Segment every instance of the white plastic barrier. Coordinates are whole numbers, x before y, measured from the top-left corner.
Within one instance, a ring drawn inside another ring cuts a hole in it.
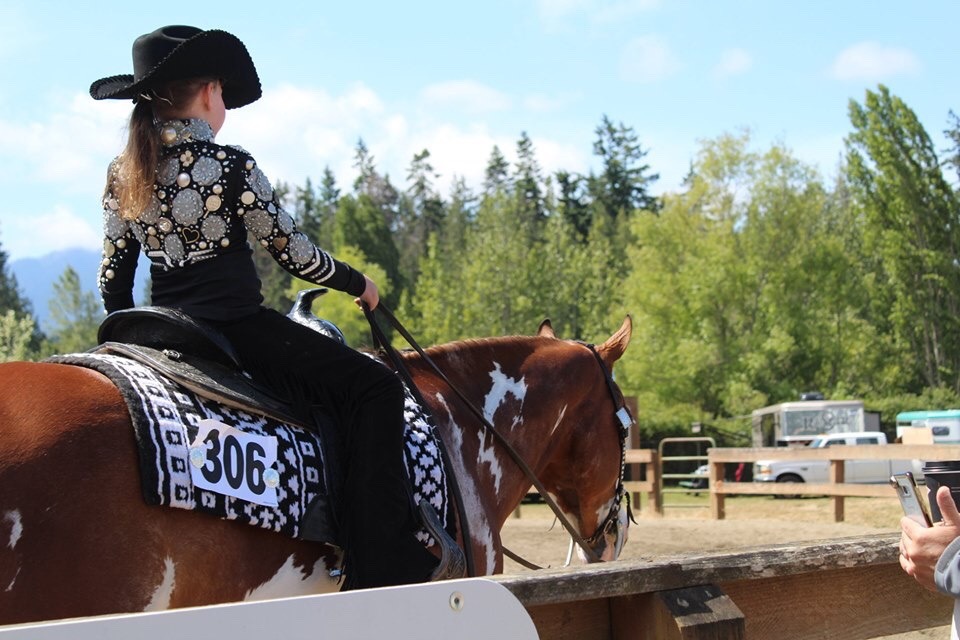
[[[285,640],[375,640],[385,639],[400,640],[487,640],[494,637],[527,640],[538,639],[537,631],[526,610],[508,590],[496,582],[478,578],[419,585],[182,609],[161,612],[92,617],[33,624],[0,627],[0,640],[174,640],[178,638],[228,638],[232,640],[278,638]]]

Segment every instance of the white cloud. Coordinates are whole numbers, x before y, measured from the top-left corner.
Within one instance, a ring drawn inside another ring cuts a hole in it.
[[[223,129],[216,140],[224,144],[239,144],[255,156],[259,164],[271,179],[302,184],[307,176],[317,182],[328,165],[337,177],[351,171],[356,145],[361,136],[370,148],[370,138],[379,138],[387,128],[396,128],[397,124],[393,114],[389,114],[377,94],[363,84],[356,84],[340,96],[333,96],[322,90],[285,85],[265,89],[263,97],[251,106],[229,113]]]
[[[566,143],[546,138],[533,138],[533,142],[537,161],[543,171],[544,176],[549,176],[561,169],[571,172],[584,174],[589,171],[592,155],[588,155],[591,147],[583,148]]]
[[[894,76],[917,73],[922,68],[918,57],[908,49],[900,47],[884,46],[876,42],[863,42],[848,47],[838,54],[830,69],[832,76],[841,80],[856,80],[877,81]]]
[[[405,189],[406,172],[414,155],[426,148],[431,153],[430,162],[440,176],[435,186],[446,195],[454,177],[463,177],[470,188],[479,189],[492,148],[497,144],[510,162],[518,135],[516,131],[494,132],[481,120],[463,119],[464,112],[450,113],[450,103],[464,100],[471,95],[488,106],[510,101],[508,96],[478,83],[466,81],[432,86],[424,89],[415,114],[400,107],[384,104],[374,92],[359,84],[341,96],[332,96],[323,91],[286,86],[266,89],[262,100],[246,108],[230,114],[217,142],[240,144],[255,156],[259,164],[271,179],[301,185],[308,176],[316,185],[326,166],[334,173],[342,192],[348,192],[357,173],[353,165],[357,141],[362,138],[379,171],[389,175],[396,188]],[[547,173],[559,168],[576,171],[586,165],[581,153],[560,140],[533,139],[538,160]],[[550,101],[524,100],[526,108],[549,108]]]
[[[714,67],[714,76],[718,78],[723,78],[742,74],[750,70],[753,64],[752,58],[746,50],[738,48],[723,50],[719,63]]]
[[[85,95],[77,94],[71,97],[57,98],[68,106],[64,111],[51,114],[46,119],[27,122],[0,120],[0,157],[5,165],[7,160],[15,160],[19,168],[13,174],[13,167],[4,168],[5,176],[0,176],[0,184],[17,175],[24,175],[28,181],[43,184],[57,184],[78,192],[101,192],[108,162],[121,148],[130,103],[115,101],[95,102]]]
[[[358,83],[337,96],[323,90],[285,85],[266,88],[260,101],[243,109],[230,111],[217,141],[224,144],[239,144],[252,153],[271,180],[299,186],[309,177],[316,186],[326,166],[331,169],[343,194],[350,191],[357,172],[353,165],[357,142],[362,137],[380,172],[388,174],[397,188],[406,189],[406,173],[413,155],[428,148],[435,171],[440,174],[435,187],[446,196],[455,177],[462,177],[471,189],[480,189],[489,155],[496,144],[512,164],[519,131],[499,129],[485,119],[451,112],[447,105],[425,101],[408,104],[385,104],[376,92]],[[80,94],[51,101],[61,110],[25,121],[0,119],[0,188],[10,195],[0,214],[0,246],[14,259],[39,255],[70,246],[99,247],[101,218],[99,205],[107,164],[121,150],[131,104],[124,101],[94,101]],[[590,149],[556,136],[533,139],[537,159],[547,176],[558,169],[587,171]],[[468,92],[450,91],[458,86],[504,101],[511,98],[492,89],[487,93],[481,84],[450,84],[425,90],[424,95],[460,99]],[[555,106],[549,99],[534,96],[516,103],[517,107],[546,109]],[[45,235],[42,243],[37,240],[41,231]]]
[[[430,151],[430,162],[434,169],[440,176],[437,186],[441,193],[446,193],[455,175],[463,178],[470,187],[476,188],[482,183],[487,162],[494,145],[499,146],[506,155],[513,143],[511,139],[503,136],[499,137],[487,130],[486,126],[478,124],[463,128],[447,123],[440,123],[435,126],[422,131],[407,143],[403,153],[408,158],[425,148]]]
[[[478,124],[462,127],[447,123],[435,126],[416,135],[406,151],[407,158],[426,147],[430,152],[430,162],[440,177],[437,183],[438,190],[445,196],[448,192],[454,176],[462,177],[470,188],[477,189],[482,185],[487,164],[494,146],[499,148],[507,162],[513,165],[516,161],[516,143],[518,136],[491,133],[485,125]],[[546,177],[559,169],[578,172],[587,172],[588,159],[580,148],[563,142],[546,138],[532,138],[536,159]]]
[[[97,249],[101,246],[102,235],[91,223],[66,206],[57,205],[49,212],[24,212],[19,216],[5,219],[2,228],[3,249],[8,253],[11,261],[27,257],[37,257],[66,248],[77,247]]]
[[[469,114],[475,114],[502,111],[511,107],[511,100],[506,94],[475,81],[467,80],[462,80],[435,84],[427,87],[421,92],[421,100],[430,107],[453,108]]]
[[[0,190],[7,194],[6,205],[0,211],[0,242],[12,259],[38,255],[73,246],[98,247],[101,212],[99,203],[109,162],[120,150],[131,104],[119,101],[94,102],[87,94],[55,95],[52,101],[61,111],[44,113],[48,105],[38,100],[33,120],[0,119]]]
[[[625,46],[621,54],[620,67],[620,75],[622,79],[629,82],[650,83],[666,78],[680,69],[681,64],[662,37],[654,35],[646,35],[634,39]]]

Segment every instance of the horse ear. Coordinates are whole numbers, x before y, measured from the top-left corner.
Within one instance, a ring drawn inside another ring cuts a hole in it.
[[[602,344],[597,347],[597,351],[600,355],[606,365],[611,368],[616,361],[622,357],[629,343],[632,332],[632,318],[627,314],[619,330],[615,333]]]
[[[553,330],[551,322],[549,318],[543,320],[540,324],[538,329],[537,336],[544,337],[553,338],[557,338]]]

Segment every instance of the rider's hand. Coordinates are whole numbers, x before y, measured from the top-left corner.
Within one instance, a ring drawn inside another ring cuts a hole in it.
[[[368,276],[364,275],[366,286],[364,292],[354,301],[362,308],[364,302],[371,311],[375,309],[379,303],[379,294],[377,286]]]

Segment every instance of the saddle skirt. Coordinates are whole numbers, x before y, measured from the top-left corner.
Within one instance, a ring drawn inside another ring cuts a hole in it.
[[[267,529],[291,537],[326,542],[340,546],[333,505],[335,478],[329,478],[330,470],[341,468],[317,431],[272,417],[270,412],[256,412],[218,401],[215,394],[205,394],[196,384],[189,388],[137,360],[110,353],[78,353],[51,357],[46,361],[90,368],[102,373],[117,386],[130,412],[139,454],[142,493],[147,503],[197,511]],[[431,417],[405,386],[405,445],[402,452],[415,506],[425,499],[434,508],[447,532],[455,531],[453,508],[449,508],[447,473]],[[416,534],[426,547],[436,542],[425,527]],[[344,508],[375,508],[371,505],[344,505]]]

